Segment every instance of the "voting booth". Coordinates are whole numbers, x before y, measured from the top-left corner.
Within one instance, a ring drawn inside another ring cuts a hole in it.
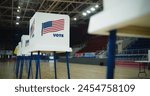
[[[115,50],[116,36],[138,37],[150,38],[150,34],[149,30],[150,26],[150,0],[110,0],[104,0],[104,7],[103,11],[96,14],[90,18],[89,26],[88,28],[88,32],[89,34],[104,35],[109,35],[109,39],[108,50],[107,72],[107,78],[110,79],[114,78],[115,59]]]
[[[14,53],[17,57],[18,49],[18,44],[15,48]]]
[[[17,52],[17,56],[21,56],[22,55],[22,51],[21,42],[19,42],[17,48],[18,48]]]
[[[119,36],[136,37],[141,37],[150,38],[150,34],[149,30],[150,24],[150,1],[148,0],[122,0],[120,3],[120,0],[104,0],[104,7],[103,11],[91,17],[90,20],[88,31],[89,34],[105,35],[109,35],[109,31],[112,30],[117,29],[117,33],[115,33]]]
[[[60,52],[70,52],[73,50],[70,47],[70,19],[68,15],[64,15],[48,13],[36,12],[32,18],[31,17],[29,31],[30,39],[30,43],[31,47],[29,49],[30,52],[38,52],[36,51],[47,52],[53,51]]]
[[[15,49],[15,52],[14,52],[17,56],[16,60],[17,58],[16,62],[17,60],[16,65],[16,78],[20,78],[21,80],[22,76],[23,68],[23,64],[22,51],[22,44],[23,43],[19,42]]]
[[[15,49],[14,54],[18,55],[17,56],[16,59],[16,78],[22,79],[23,71],[24,66],[27,66],[25,67],[28,72],[28,67],[31,56],[30,57],[29,46],[29,35],[22,35],[21,40],[21,42],[19,42]]]
[[[29,35],[22,35],[21,40],[22,50],[22,54],[26,56],[30,55],[29,52]]]
[[[36,12],[30,20],[29,31],[29,38],[30,42],[28,48],[32,58],[33,53],[37,52],[36,61],[36,78],[35,76],[36,80],[39,76],[41,79],[40,68],[40,53],[46,53],[53,52],[54,56],[54,63],[55,79],[57,78],[57,74],[56,59],[56,53],[66,53],[66,56],[67,70],[69,80],[70,78],[69,58],[69,52],[73,51],[72,50],[70,47],[70,19],[68,15],[55,14],[49,13]],[[30,63],[29,68],[28,78],[30,78],[30,69],[31,65]]]
[[[22,52],[23,55],[28,56],[30,55],[29,50],[29,35],[22,35],[21,40]]]

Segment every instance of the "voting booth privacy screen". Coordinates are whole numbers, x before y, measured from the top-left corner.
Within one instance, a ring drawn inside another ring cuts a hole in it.
[[[21,40],[22,53],[24,55],[30,55],[29,50],[29,35],[22,35]]]
[[[150,37],[149,30],[142,29],[141,27],[150,27],[150,0],[122,0],[120,3],[120,0],[104,0],[104,7],[103,11],[96,14],[91,17],[90,19],[88,31],[89,34],[106,35],[108,35],[110,30],[117,29],[117,35],[120,36],[137,37],[144,37],[148,38]]]
[[[30,42],[30,46],[29,50],[30,52],[45,51],[45,52],[50,51],[64,52],[68,51],[69,52],[73,50],[70,47],[70,19],[68,15],[64,15],[56,14],[46,13],[36,12],[32,18],[30,19],[29,34]]]
[[[17,56],[21,56],[22,55],[21,42],[19,42],[17,46]]]

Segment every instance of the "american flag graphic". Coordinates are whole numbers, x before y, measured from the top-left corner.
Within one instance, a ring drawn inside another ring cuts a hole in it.
[[[63,30],[64,30],[64,19],[60,19],[58,20],[50,21],[42,23],[42,34],[45,34],[51,32],[57,32]]]

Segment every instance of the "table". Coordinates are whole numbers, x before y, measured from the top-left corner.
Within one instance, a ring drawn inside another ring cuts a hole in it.
[[[134,61],[138,63],[139,63],[139,70],[138,77],[140,77],[140,74],[143,73],[144,73],[147,78],[147,74],[145,70],[146,69],[146,65],[149,64],[150,64],[150,61],[144,60],[140,60],[142,61]],[[143,70],[141,69],[143,68]],[[142,66],[143,64],[143,67]]]

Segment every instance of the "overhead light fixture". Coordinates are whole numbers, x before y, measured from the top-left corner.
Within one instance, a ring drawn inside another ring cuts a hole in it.
[[[18,10],[17,8],[17,12],[20,12],[19,8]]]
[[[95,5],[95,8],[98,8],[99,6],[100,5]]]
[[[87,10],[87,13],[91,13],[91,11],[89,10]]]
[[[19,22],[16,22],[16,25],[19,25]]]
[[[93,7],[92,6],[91,11],[95,11],[95,8]]]
[[[82,15],[85,16],[88,14],[84,12],[83,11]]]
[[[20,19],[20,16],[17,16],[17,19]]]
[[[18,10],[19,9],[22,7],[18,6]]]
[[[73,18],[74,21],[78,20],[76,19],[78,18]]]

